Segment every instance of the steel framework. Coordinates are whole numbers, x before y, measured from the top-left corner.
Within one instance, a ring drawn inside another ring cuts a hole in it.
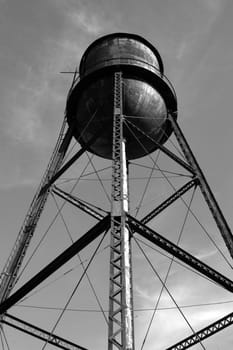
[[[112,212],[111,227],[110,262],[110,282],[109,305],[109,324],[108,349],[112,350],[115,348],[129,350],[134,350],[133,327],[132,283],[131,270],[131,254],[129,230],[126,221],[126,217],[128,210],[128,194],[127,171],[125,144],[123,137],[123,122],[122,99],[122,72],[116,72],[114,78],[114,108],[113,131],[113,150],[112,157],[113,161],[112,186]]]
[[[3,320],[2,318],[2,323],[14,328],[27,334],[32,335],[36,338],[46,342],[55,346],[58,348],[66,350],[87,350],[87,349],[81,346],[71,342],[67,340],[49,332],[45,330],[22,320],[16,317],[9,314],[5,314]]]
[[[172,346],[166,349],[167,350],[180,350],[187,349],[203,340],[204,340],[233,324],[233,313],[230,313],[222,318],[202,329]]]
[[[232,258],[233,256],[233,239],[231,231],[209,186],[178,124],[174,115],[168,112],[168,118],[181,149],[185,157],[185,161],[147,135],[131,122],[127,121],[132,127],[155,143],[158,148],[190,173],[193,178],[143,218],[139,220],[128,214],[128,183],[126,149],[126,144],[123,133],[123,126],[126,122],[123,109],[123,72],[114,72],[113,138],[112,153],[112,178],[111,213],[92,206],[86,202],[54,186],[55,182],[88,148],[98,138],[99,134],[94,135],[90,142],[72,157],[66,164],[61,166],[73,135],[73,127],[67,127],[67,122],[65,117],[53,154],[21,228],[15,244],[0,277],[0,308],[1,322],[63,349],[87,349],[6,313],[13,306],[61,266],[104,232],[110,229],[111,234],[110,251],[109,317],[108,328],[108,349],[134,350],[133,291],[132,282],[131,247],[130,240],[132,235],[138,233],[149,241],[192,268],[227,290],[233,293],[233,283],[231,279],[223,275],[147,226],[149,222],[192,188],[199,186],[206,202],[212,214]],[[50,191],[99,221],[79,239],[16,291],[9,295],[17,281],[18,273]],[[213,323],[178,343],[168,348],[167,350],[176,350],[186,349],[227,327],[231,325],[233,318],[231,313]]]
[[[1,302],[8,297],[16,281],[17,275],[28,247],[45,204],[48,196],[48,189],[41,194],[41,190],[50,179],[59,169],[63,160],[70,142],[72,135],[71,129],[67,129],[66,117],[64,119],[57,143],[47,168],[37,191],[30,206],[27,214],[20,230],[18,236],[7,261],[0,276],[0,300]]]

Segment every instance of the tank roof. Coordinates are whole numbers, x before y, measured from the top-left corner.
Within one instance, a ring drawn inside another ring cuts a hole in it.
[[[133,39],[142,43],[146,46],[149,47],[156,57],[158,61],[159,67],[162,74],[164,73],[164,68],[163,64],[162,59],[157,49],[148,41],[139,35],[135,34],[121,32],[117,32],[117,33],[108,34],[97,39],[88,46],[83,55],[80,62],[79,68],[79,72],[84,62],[85,58],[93,47],[97,45],[103,41],[107,39],[122,38],[126,38]]]

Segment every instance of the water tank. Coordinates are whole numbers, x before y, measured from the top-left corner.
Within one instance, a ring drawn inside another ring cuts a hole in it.
[[[83,54],[79,68],[79,78],[68,96],[66,110],[68,123],[74,127],[74,136],[82,146],[86,145],[94,135],[98,134],[97,139],[88,147],[89,151],[103,158],[112,159],[112,153],[114,78],[114,72],[122,72],[123,90],[123,113],[126,121],[123,130],[126,146],[127,159],[133,159],[142,157],[158,148],[151,138],[162,145],[169,137],[172,131],[170,124],[167,118],[168,112],[173,112],[177,110],[177,103],[174,89],[164,75],[163,63],[159,53],[147,40],[138,35],[126,33],[114,33],[102,37],[93,42]]]

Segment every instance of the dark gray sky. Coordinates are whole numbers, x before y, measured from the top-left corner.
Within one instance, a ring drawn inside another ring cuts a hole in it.
[[[174,85],[178,97],[179,121],[191,146],[211,185],[230,225],[233,226],[232,211],[233,189],[232,140],[233,125],[231,108],[232,98],[233,62],[233,2],[229,0],[101,0],[85,1],[73,0],[0,0],[0,165],[0,214],[2,231],[1,236],[2,241],[0,263],[4,264],[36,187],[46,166],[56,141],[63,117],[67,94],[72,78],[59,72],[73,70],[78,66],[82,53],[91,42],[102,35],[114,32],[129,32],[141,35],[151,42],[159,50],[164,61],[165,72]],[[196,329],[230,311],[228,306],[221,309],[198,309],[193,317],[193,324]],[[183,332],[183,326],[173,321],[173,314],[168,318],[166,314],[158,317],[158,323],[163,324],[160,334],[162,339],[166,338],[170,327],[174,327],[174,332]],[[153,296],[150,287],[143,288],[139,282],[134,286],[143,301],[142,305],[147,306]],[[221,336],[218,344],[211,342],[208,349],[214,350],[230,348],[233,339],[228,332],[226,337]],[[191,293],[190,288],[178,284],[179,277],[175,286],[177,299],[181,298],[185,304],[184,296]],[[162,347],[164,341],[157,340],[157,335],[151,337],[145,350],[153,350]],[[12,344],[12,349],[26,349],[20,342],[16,347]],[[212,250],[202,252],[204,257],[213,254]],[[139,325],[145,323],[144,316],[139,316]],[[204,294],[208,296],[209,287],[205,286]],[[213,292],[213,296],[217,298],[217,292]],[[94,350],[101,350],[101,346]],[[156,341],[158,346],[154,347]]]

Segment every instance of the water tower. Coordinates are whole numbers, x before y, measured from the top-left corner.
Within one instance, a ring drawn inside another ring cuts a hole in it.
[[[2,316],[1,322],[21,330],[58,347],[65,349],[87,349],[9,314],[8,310],[68,261],[92,242],[105,231],[110,231],[109,307],[108,320],[108,350],[120,349],[125,350],[135,350],[131,253],[131,238],[137,233],[182,262],[229,291],[233,292],[233,283],[230,279],[218,272],[149,227],[147,223],[168,207],[193,187],[199,187],[218,227],[232,258],[233,256],[233,244],[231,231],[199,166],[177,122],[177,101],[174,89],[164,74],[163,62],[157,49],[141,36],[125,33],[114,33],[100,38],[93,42],[83,54],[79,68],[79,77],[75,72],[73,82],[67,98],[66,113],[59,137],[45,174],[31,204],[11,253],[2,272],[0,294],[1,301],[0,310]],[[54,193],[97,219],[98,223],[50,263],[15,291],[11,291],[16,283],[18,274],[49,193]],[[190,173],[191,180],[175,192],[140,220],[129,214],[129,197],[128,166],[131,161],[148,156],[159,150]],[[97,156],[112,161],[111,200],[108,212],[105,216],[86,203],[59,189],[55,183],[86,151]],[[232,323],[233,315],[228,315],[169,348],[170,349],[185,349],[201,341]],[[177,156],[164,145],[173,132],[184,157]],[[78,152],[64,163],[65,157],[72,139],[76,139],[81,146]]]

